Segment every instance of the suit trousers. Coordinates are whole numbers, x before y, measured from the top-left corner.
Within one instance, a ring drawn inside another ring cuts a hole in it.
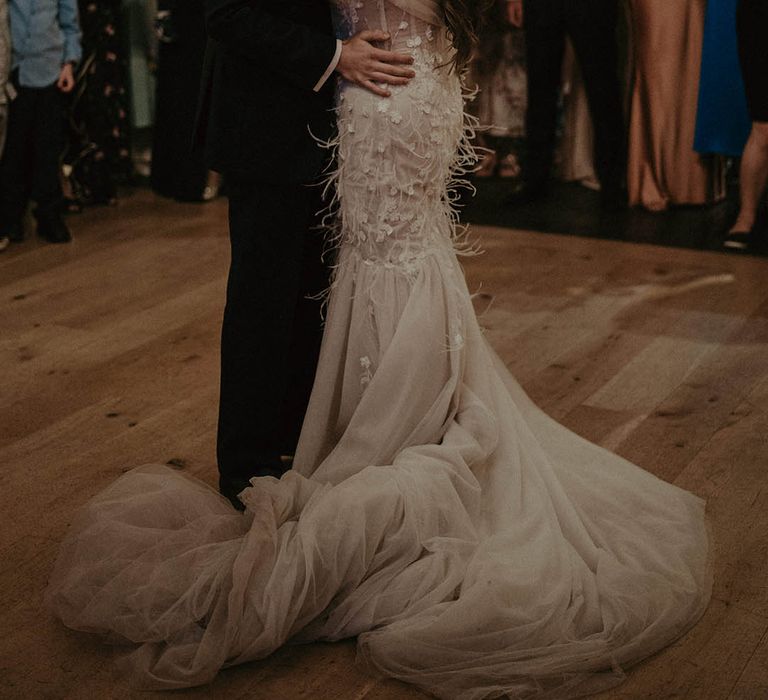
[[[329,282],[329,269],[323,261],[323,237],[317,212],[323,207],[321,189],[318,185],[267,184],[228,177],[231,261],[222,331],[221,358],[221,386],[217,454],[221,478],[240,479],[269,474],[279,476],[283,471],[279,456],[294,454],[313,383],[322,335],[321,300],[308,298],[325,290]]]
[[[621,187],[625,179],[626,143],[620,83],[618,77],[617,32],[618,0],[530,0],[526,4],[526,33],[528,86],[526,179],[533,188],[545,185],[551,171],[555,144],[559,94],[566,35],[571,39],[582,72],[595,133],[595,167],[603,189],[609,190]]]
[[[17,96],[11,103],[9,109],[6,143],[0,163],[0,233],[22,220],[30,197],[36,202],[36,215],[38,219],[60,215],[63,201],[59,171],[59,163],[64,147],[64,98],[54,83],[53,85],[41,88],[17,87]]]

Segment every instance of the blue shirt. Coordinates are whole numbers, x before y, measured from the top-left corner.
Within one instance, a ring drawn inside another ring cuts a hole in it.
[[[68,62],[78,63],[81,58],[80,31],[78,13],[77,0],[10,0],[10,19],[12,46],[12,69],[19,68],[19,83],[25,87],[47,87],[57,81],[62,65]]]

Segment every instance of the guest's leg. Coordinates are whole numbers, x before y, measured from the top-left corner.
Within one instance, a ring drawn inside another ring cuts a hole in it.
[[[740,209],[737,219],[732,228],[731,232],[750,232],[754,225],[759,205],[768,183],[768,122],[755,122],[743,154],[740,167]]]
[[[241,481],[256,475],[280,472],[279,458],[284,447],[280,438],[282,414],[292,371],[292,337],[299,299],[304,289],[302,277],[302,260],[307,232],[312,216],[312,192],[308,187],[229,181],[230,193],[230,233],[232,257],[222,335],[221,389],[218,440],[218,459],[223,491],[226,481]],[[310,363],[314,360],[308,357],[301,360]]]
[[[618,54],[616,34],[617,30],[618,9],[617,0],[579,0],[579,2],[568,3],[567,25],[582,72],[595,134],[595,167],[605,194],[611,196],[623,187],[626,167],[626,140],[620,82],[618,76]]]
[[[20,232],[17,228],[21,223],[26,208],[30,187],[30,163],[33,155],[31,139],[35,108],[31,93],[26,88],[18,89],[18,94],[9,107],[8,124],[5,147],[0,164],[0,236],[9,235],[15,238]]]
[[[752,124],[752,129],[742,157],[740,169],[740,212],[731,232],[749,233],[754,226],[758,208],[768,180],[768,55],[765,48],[765,29],[768,25],[768,4],[760,0],[741,0],[738,5],[737,17],[738,42],[741,67]]]
[[[536,191],[545,187],[551,170],[555,145],[558,99],[565,44],[565,35],[562,17],[554,15],[551,7],[543,7],[537,2],[526,3],[525,35],[526,39],[528,90],[528,102],[526,118],[526,154],[523,177],[530,189]]]
[[[32,197],[36,203],[35,215],[40,225],[45,229],[49,223],[60,220],[63,210],[63,197],[60,176],[60,161],[65,141],[65,126],[64,99],[55,84],[46,88],[34,90],[36,108],[34,134],[34,147],[33,180]]]

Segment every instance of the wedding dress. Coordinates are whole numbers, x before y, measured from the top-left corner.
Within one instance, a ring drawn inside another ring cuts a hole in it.
[[[285,643],[358,637],[360,657],[372,671],[413,683],[442,698],[571,698],[621,682],[624,668],[671,643],[695,623],[707,605],[711,587],[711,564],[703,501],[569,432],[534,406],[484,339],[457,258],[451,184],[469,162],[460,81],[446,64],[452,53],[436,0],[339,0],[339,31],[344,36],[368,27],[390,31],[392,48],[414,55],[416,78],[385,100],[350,84],[339,90],[337,170],[330,178],[339,208],[335,231],[338,256],[318,374],[293,470],[280,479],[256,478],[242,496],[248,510],[242,515],[209,487],[166,467],[148,466],[128,472],[86,506],[66,537],[47,594],[49,604],[66,625],[133,646],[124,662],[142,685],[169,689],[206,683],[223,667],[265,657]]]

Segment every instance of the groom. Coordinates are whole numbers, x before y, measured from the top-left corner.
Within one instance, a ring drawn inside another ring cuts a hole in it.
[[[390,95],[386,85],[404,85],[413,75],[410,57],[381,50],[372,44],[389,38],[382,32],[363,32],[343,43],[334,37],[329,3],[318,0],[204,0],[209,41],[201,95],[198,141],[204,142],[209,167],[224,174],[228,189],[231,261],[222,333],[220,406],[217,451],[221,493],[242,509],[237,496],[254,476],[281,476],[285,469],[280,456],[294,454],[315,374],[321,338],[320,301],[308,298],[326,289],[329,271],[322,260],[322,233],[316,229],[322,203],[321,188],[316,185],[328,163],[328,153],[315,141],[331,139],[335,128],[333,105],[335,73],[383,97]]]

